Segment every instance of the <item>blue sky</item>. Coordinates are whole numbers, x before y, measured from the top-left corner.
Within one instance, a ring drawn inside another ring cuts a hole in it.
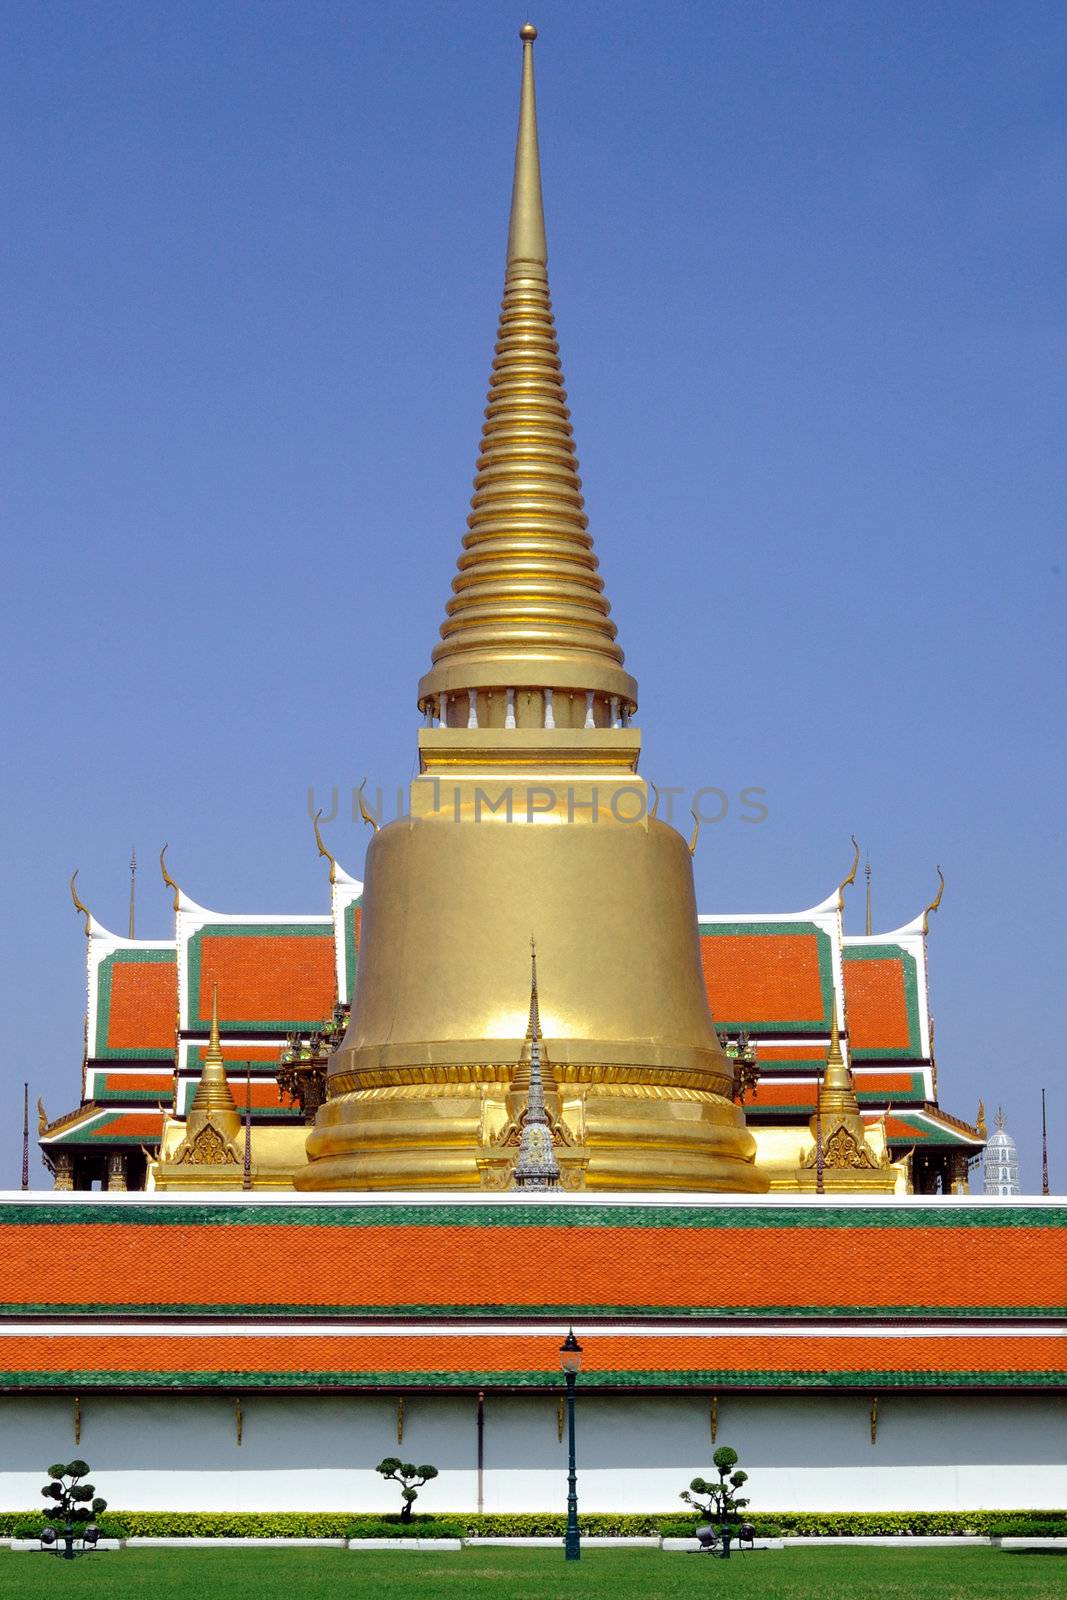
[[[646,774],[674,785],[766,790],[767,822],[706,827],[695,862],[702,910],[798,909],[821,900],[848,866],[852,831],[872,856],[876,926],[897,927],[923,908],[941,862],[949,884],[930,941],[942,1103],[964,1117],[1003,1101],[1031,1191],[1039,1184],[1039,1085],[1049,1085],[1055,1186],[1066,1178],[1063,977],[1065,243],[1067,8],[1037,2],[542,3],[533,13],[553,293],[591,523],[629,665],[640,681]],[[307,819],[307,789],[405,783],[413,768],[416,681],[427,666],[463,530],[500,292],[519,68],[519,9],[495,4],[32,3],[5,11],[3,335],[6,690],[3,1183],[17,1183],[22,1077],[55,1115],[77,1102],[84,987],[83,944],[65,887],[72,868],[95,915],[122,930],[131,844],[142,858],[138,932],[167,937],[170,906],[153,864],[161,842],[193,898],[226,910],[325,910],[327,890]],[[358,874],[366,840],[343,811],[329,833],[339,858]],[[845,926],[863,927],[859,885]]]

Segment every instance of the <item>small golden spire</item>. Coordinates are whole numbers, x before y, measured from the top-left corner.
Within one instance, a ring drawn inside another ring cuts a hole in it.
[[[212,994],[212,1011],[208,1045],[204,1052],[200,1076],[186,1118],[184,1139],[168,1160],[160,1165],[164,1168],[192,1165],[237,1167],[240,1158],[236,1142],[241,1125],[241,1118],[228,1083],[220,1042],[218,1011],[218,986],[215,982]]]
[[[868,853],[866,860],[865,867],[866,893],[866,907],[865,930],[866,936],[872,936],[872,898],[871,885],[872,873],[870,857]]]
[[[981,1098],[978,1104],[978,1109],[975,1126],[976,1131],[981,1138],[986,1139],[988,1132],[984,1102]],[[994,1117],[997,1128],[1003,1125],[1003,1112],[999,1107]]]
[[[835,1095],[843,1095],[850,1098],[851,1102],[849,1109],[854,1109],[858,1115],[858,1103],[855,1098],[852,1077],[841,1049],[836,992],[832,996],[831,1011],[831,1027],[829,1048],[823,1080],[823,1090],[833,1090]],[[827,1112],[827,1108],[824,1104],[824,1116]]]
[[[945,884],[944,876],[939,864],[936,868],[939,879],[939,886],[935,897],[924,910],[922,927],[923,935],[927,934],[929,930],[929,916],[933,913],[938,911],[943,895]]]
[[[165,857],[169,844],[165,843],[160,852],[160,866],[164,884],[173,890],[173,909],[176,914],[180,908],[180,888],[169,872],[165,861]]]
[[[81,901],[76,890],[76,880],[80,869],[76,869],[70,880],[70,891],[75,909],[84,916],[86,937],[90,936],[91,926],[91,915],[88,909]]]
[[[231,1113],[239,1120],[236,1106],[228,1082],[221,1048],[218,1015],[218,984],[214,983],[212,995],[212,1010],[209,1041],[204,1053],[201,1074],[189,1112]]]
[[[878,1163],[867,1141],[865,1125],[860,1112],[851,1072],[841,1048],[836,990],[832,998],[830,1039],[826,1064],[818,1093],[815,1112],[808,1124],[816,1145],[805,1165],[815,1166],[820,1175],[819,1182],[824,1182],[824,1171],[843,1167],[868,1170],[875,1168]]]
[[[128,936],[131,941],[135,938],[135,881],[137,866],[135,847],[131,849],[131,856],[129,865],[130,873],[129,914],[128,929]]]

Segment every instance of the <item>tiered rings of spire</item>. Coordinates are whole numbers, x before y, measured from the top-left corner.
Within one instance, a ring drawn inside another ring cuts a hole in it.
[[[588,528],[550,300],[538,146],[532,48],[537,31],[528,23],[523,29],[522,88],[504,292],[467,533],[431,670],[419,684],[419,708],[443,727],[603,727],[623,725],[636,706],[637,684],[626,672]]]

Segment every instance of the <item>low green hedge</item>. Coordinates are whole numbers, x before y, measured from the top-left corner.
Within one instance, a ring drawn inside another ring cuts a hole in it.
[[[190,1537],[327,1538],[562,1537],[567,1519],[562,1513],[515,1513],[418,1515],[403,1524],[398,1515],[353,1515],[349,1513],[130,1512],[120,1510],[98,1519],[101,1537]],[[779,1513],[749,1516],[758,1536],[910,1535],[1067,1536],[1067,1511],[1039,1511]],[[582,1514],[578,1521],[585,1536],[684,1536],[691,1535],[698,1518],[685,1513],[609,1514]],[[48,1519],[41,1513],[0,1513],[0,1537],[36,1538]]]

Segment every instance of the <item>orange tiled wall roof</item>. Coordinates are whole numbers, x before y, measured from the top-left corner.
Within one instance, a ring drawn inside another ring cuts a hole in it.
[[[844,969],[850,1047],[855,1052],[876,1049],[898,1048],[903,1052],[909,1048],[910,1038],[903,969],[900,958],[845,960]]]
[[[754,1027],[777,1022],[821,1022],[826,1015],[816,934],[705,933],[700,940],[704,976],[713,1016],[719,1022],[740,1022]]]

